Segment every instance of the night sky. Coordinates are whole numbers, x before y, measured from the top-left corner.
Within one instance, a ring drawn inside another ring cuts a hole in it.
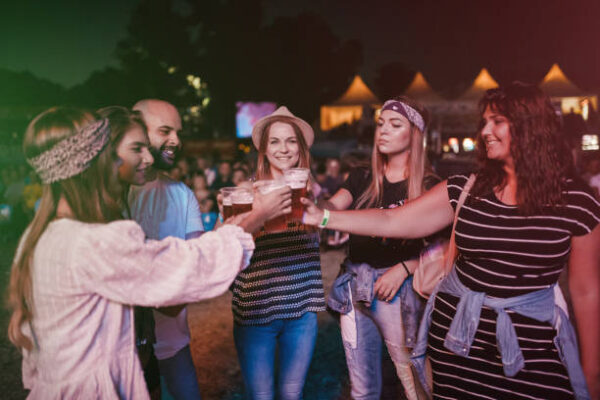
[[[487,68],[500,83],[517,79],[538,82],[554,62],[558,62],[569,77],[583,89],[598,91],[600,87],[600,1],[500,1],[445,1],[441,2],[340,0],[336,1],[313,0],[291,1],[264,0],[265,24],[280,15],[293,15],[309,11],[320,15],[328,21],[333,31],[342,38],[357,38],[363,46],[363,63],[361,71],[367,82],[372,81],[379,66],[391,62],[401,62],[411,69],[422,71],[435,89],[448,90],[471,81],[482,66]],[[124,35],[129,16],[138,0],[60,1],[47,2],[26,0],[2,5],[0,16],[0,67],[15,70],[29,70],[38,76],[69,86],[82,82],[92,71],[114,63],[113,54],[116,42]]]

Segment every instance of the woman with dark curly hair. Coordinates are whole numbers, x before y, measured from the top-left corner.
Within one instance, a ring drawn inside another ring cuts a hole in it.
[[[547,96],[534,86],[516,82],[503,88],[489,90],[480,103],[482,116],[479,137],[481,167],[475,176],[475,182],[458,214],[454,235],[458,255],[451,273],[436,288],[429,299],[412,359],[421,374],[426,351],[433,371],[433,398],[509,398],[513,399],[550,398],[599,398],[599,323],[596,316],[600,314],[600,203],[594,198],[589,187],[573,175],[571,155],[561,139],[559,121]],[[305,222],[363,235],[411,238],[426,236],[450,224],[459,198],[469,179],[465,176],[452,176],[416,200],[396,209],[334,212],[321,211],[306,199]],[[575,335],[565,310],[555,305],[555,289],[560,274],[567,264],[569,269],[569,285],[581,346],[581,364]]]

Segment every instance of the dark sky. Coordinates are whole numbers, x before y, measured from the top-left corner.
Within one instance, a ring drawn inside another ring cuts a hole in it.
[[[269,0],[268,4],[273,13],[294,13],[299,9],[310,10],[326,16],[335,32],[341,36],[359,38],[363,44],[364,61],[363,70],[370,75],[381,65],[391,61],[399,61],[411,68],[421,70],[434,86],[448,86],[473,79],[481,67],[487,67],[496,79],[504,82],[519,79],[534,82],[541,80],[552,64],[558,62],[569,77],[576,83],[588,89],[600,89],[600,1],[512,0],[494,1],[404,1],[398,0],[369,2],[357,0],[335,1],[303,0],[290,9],[292,3]]]
[[[2,0],[0,7],[0,67],[18,71],[28,70],[40,77],[68,86],[84,81],[91,72],[115,62],[112,56],[117,41],[124,36],[131,11],[138,0],[105,0],[101,1],[85,0]]]
[[[357,0],[264,0],[266,22],[279,15],[295,15],[301,12],[311,11],[322,16],[329,22],[334,32],[341,37],[359,39],[363,46],[363,66],[361,71],[369,83],[380,65],[394,61],[403,62],[408,68],[422,70],[434,87],[448,88],[471,81],[484,65],[498,81],[505,82],[516,79],[538,82],[554,62],[558,62],[569,77],[583,89],[600,90],[600,1],[515,0],[491,1],[412,1],[390,0],[373,1]],[[0,67],[16,70],[29,70],[37,75],[68,86],[81,82],[93,71],[114,62],[112,55],[116,43],[124,34],[130,13],[138,0],[68,1],[13,1],[11,5],[3,4],[0,13]]]

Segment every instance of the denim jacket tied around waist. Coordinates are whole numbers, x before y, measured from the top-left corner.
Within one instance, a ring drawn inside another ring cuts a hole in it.
[[[508,298],[492,298],[481,292],[472,291],[461,283],[453,267],[451,272],[436,288],[427,302],[418,333],[417,342],[412,353],[412,360],[424,388],[429,391],[425,371],[425,357],[429,329],[437,291],[447,293],[459,298],[456,311],[444,341],[444,347],[456,354],[464,357],[468,356],[479,322],[481,309],[484,305],[497,312],[496,331],[496,341],[502,359],[504,374],[509,377],[515,376],[524,366],[525,362],[512,321],[506,311],[510,310],[538,321],[551,323],[557,332],[554,342],[562,362],[568,373],[576,399],[590,399],[578,354],[578,347],[575,332],[566,313],[555,304],[554,286],[519,296]]]
[[[353,309],[352,301],[364,303],[369,308],[374,298],[374,282],[388,269],[378,269],[372,268],[368,263],[354,263],[347,259],[342,264],[342,272],[337,278],[333,284],[327,300],[328,307],[334,311],[344,314],[348,313]],[[412,274],[404,281],[399,290],[402,320],[405,333],[406,346],[412,348],[416,340],[419,321],[422,314],[423,306],[423,302],[412,288]],[[352,290],[351,297],[349,291]]]

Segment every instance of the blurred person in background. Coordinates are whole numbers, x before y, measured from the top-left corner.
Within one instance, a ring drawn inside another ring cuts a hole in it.
[[[209,157],[202,155],[198,155],[200,156],[196,156],[196,166],[195,170],[202,173],[206,178],[207,185],[210,187],[216,178],[216,172],[212,165]]]
[[[590,160],[589,159],[586,170],[587,174],[587,178],[586,180],[592,189],[594,189],[596,197],[600,200],[600,158],[594,158]]]
[[[233,170],[232,176],[232,180],[233,186],[237,186],[244,182],[248,180],[248,176],[247,171],[241,168],[237,168]]]
[[[214,195],[210,195],[205,198],[199,201],[200,205],[200,209],[202,213],[202,219],[204,227],[206,231],[212,231],[217,221],[218,217],[219,210],[217,205],[217,201]]]
[[[336,193],[341,186],[344,181],[344,177],[341,173],[341,165],[340,161],[336,158],[328,158],[325,163],[326,169],[325,173],[326,177],[322,185],[327,192],[328,192],[330,196]]]
[[[205,176],[200,172],[196,172],[193,176],[191,182],[191,188],[196,198],[199,203],[211,195],[211,191],[208,189],[208,185]]]
[[[217,192],[220,188],[225,187],[234,186],[232,180],[232,169],[230,161],[221,161],[218,166],[217,175],[216,179],[212,182],[211,189]]]

